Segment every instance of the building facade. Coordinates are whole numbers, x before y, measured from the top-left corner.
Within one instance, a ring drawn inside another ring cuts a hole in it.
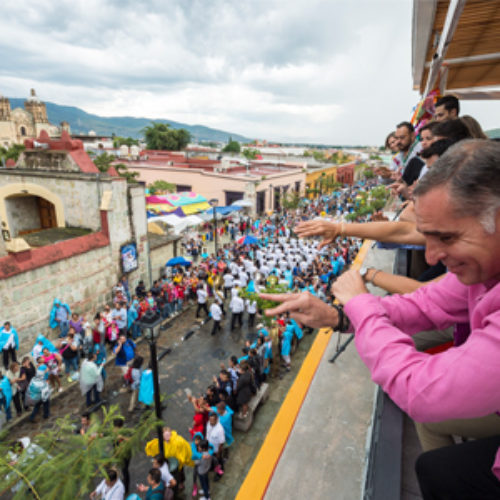
[[[176,191],[193,191],[209,199],[217,199],[220,206],[226,206],[243,199],[251,202],[250,211],[254,213],[262,213],[280,210],[283,197],[289,192],[296,191],[304,193],[306,174],[306,164],[298,162],[276,162],[261,160],[243,163],[225,156],[221,161],[205,159],[187,158],[183,153],[158,151],[144,151],[139,161],[130,161],[126,163],[129,170],[139,172],[140,180],[149,185],[157,180],[163,180],[176,185]]]
[[[59,127],[50,124],[47,116],[46,105],[37,97],[34,89],[31,89],[31,94],[24,104],[24,108],[16,108],[12,110],[9,99],[0,95],[0,145],[7,148],[13,144],[22,144],[25,139],[33,139],[39,136],[43,130],[51,137],[55,137],[60,136],[61,131]],[[63,121],[62,128],[69,132],[69,125]]]
[[[101,173],[84,150],[81,141],[71,139],[65,131],[58,140],[51,139],[45,131],[35,140],[25,140],[26,149],[14,167],[0,169],[0,224],[2,231],[0,241],[0,287],[2,321],[11,321],[19,333],[22,354],[32,349],[34,339],[40,332],[54,337],[48,325],[49,314],[55,297],[69,304],[72,310],[80,314],[87,314],[88,319],[111,298],[111,290],[122,274],[127,274],[132,290],[140,279],[148,285],[161,274],[160,264],[175,255],[173,241],[159,242],[151,250],[147,230],[144,183],[128,184],[124,178]],[[136,256],[132,266],[129,258],[131,253]],[[76,237],[66,233],[80,231]]]

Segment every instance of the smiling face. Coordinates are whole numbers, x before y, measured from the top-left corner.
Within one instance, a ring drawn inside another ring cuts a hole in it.
[[[415,206],[417,229],[426,237],[426,260],[431,265],[435,265],[440,260],[463,284],[470,285],[480,283],[492,278],[500,279],[500,233],[497,231],[492,234],[486,232],[476,216],[457,217],[455,206],[450,199],[447,186],[439,186],[416,198]],[[496,216],[496,227],[500,228],[500,211]]]

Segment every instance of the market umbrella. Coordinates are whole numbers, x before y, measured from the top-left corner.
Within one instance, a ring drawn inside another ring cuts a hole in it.
[[[192,263],[183,257],[182,256],[178,257],[175,257],[170,259],[166,264],[166,266],[175,266],[177,265],[188,266],[192,265],[190,264]]]
[[[254,236],[250,235],[247,235],[237,240],[237,243],[241,245],[246,245],[257,244],[259,239]]]

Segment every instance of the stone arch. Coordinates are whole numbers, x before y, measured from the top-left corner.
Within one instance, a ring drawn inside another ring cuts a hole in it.
[[[6,199],[9,197],[17,195],[30,195],[42,198],[48,201],[54,205],[57,227],[65,227],[64,207],[60,197],[56,195],[49,190],[39,185],[31,183],[14,183],[0,187],[0,214],[1,230],[8,230],[12,235],[12,228],[10,228],[7,214]]]

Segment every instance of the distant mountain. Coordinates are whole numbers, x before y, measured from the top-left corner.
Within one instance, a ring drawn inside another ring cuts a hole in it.
[[[500,128],[495,128],[497,129],[493,129],[486,131],[485,130],[486,135],[491,139],[496,139],[500,138]]]
[[[60,105],[46,101],[47,114],[50,122],[55,125],[59,125],[63,121],[67,121],[70,125],[72,134],[87,134],[91,130],[95,131],[97,135],[114,135],[125,137],[142,138],[141,130],[152,122],[167,123],[174,129],[184,128],[189,131],[194,141],[206,141],[227,142],[229,138],[242,142],[249,142],[249,139],[240,135],[200,125],[190,125],[165,119],[155,119],[128,117],[104,117],[88,113],[77,107]],[[23,108],[25,99],[19,98],[9,98],[12,109],[19,107]]]

